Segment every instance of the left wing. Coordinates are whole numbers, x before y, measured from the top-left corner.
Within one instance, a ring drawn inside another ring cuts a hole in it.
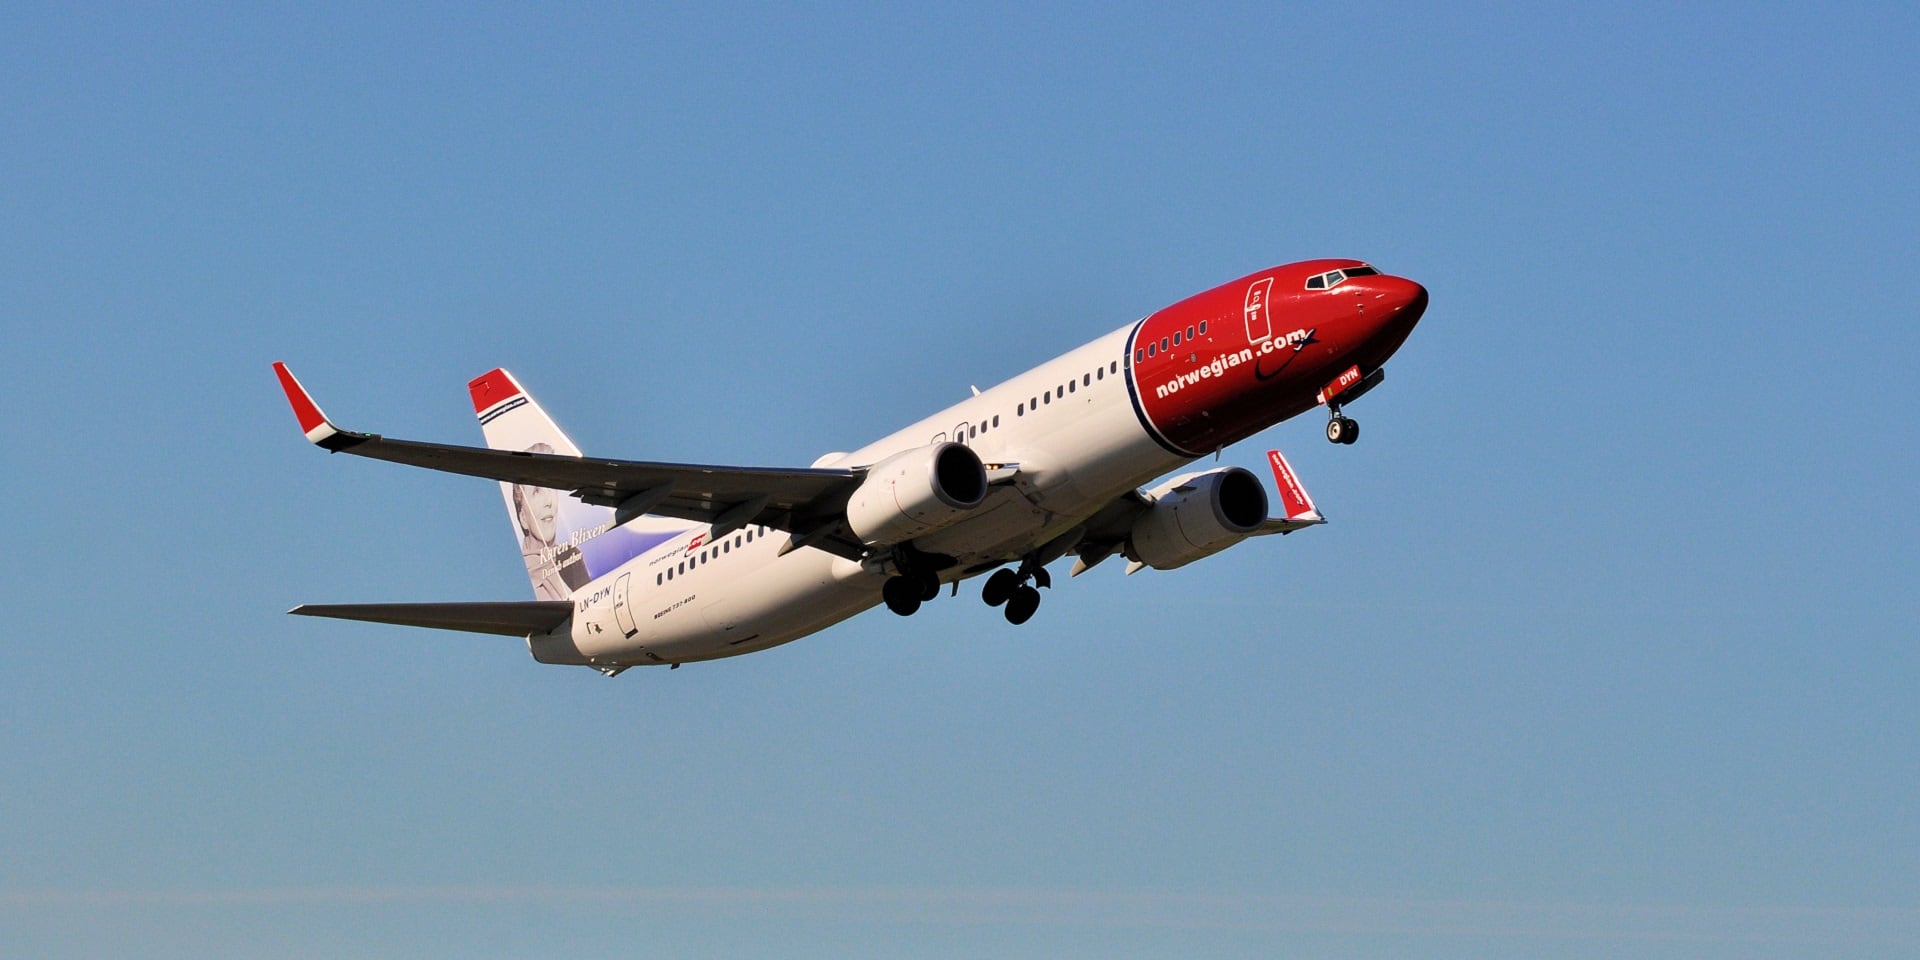
[[[307,439],[326,450],[499,481],[566,490],[585,503],[616,508],[616,525],[645,513],[714,524],[717,536],[750,524],[784,530],[801,543],[858,560],[866,550],[844,527],[845,504],[865,474],[860,469],[787,469],[683,464],[586,458],[394,439],[340,429],[328,419],[283,362],[273,367]]]

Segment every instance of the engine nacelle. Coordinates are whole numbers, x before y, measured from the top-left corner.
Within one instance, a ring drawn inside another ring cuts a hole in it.
[[[873,464],[847,503],[846,512],[850,528],[867,546],[897,545],[954,523],[985,500],[988,480],[982,462],[970,448],[958,443],[944,442],[898,453]]]
[[[1179,477],[1147,493],[1154,505],[1136,520],[1130,532],[1130,556],[1157,570],[1171,570],[1218,552],[1240,541],[1260,527],[1267,515],[1267,495],[1259,480],[1244,468],[1230,467]]]

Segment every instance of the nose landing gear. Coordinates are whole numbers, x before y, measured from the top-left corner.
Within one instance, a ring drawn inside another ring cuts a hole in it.
[[[1356,421],[1341,414],[1338,406],[1332,406],[1330,419],[1326,428],[1326,436],[1329,441],[1336,444],[1351,444],[1357,441],[1359,434],[1359,425]]]
[[[1342,405],[1354,401],[1384,380],[1384,368],[1377,368],[1362,377],[1358,365],[1350,368],[1320,391],[1317,400],[1328,407],[1330,416],[1326,431],[1327,440],[1337,444],[1352,444],[1358,440],[1359,424],[1342,413]]]

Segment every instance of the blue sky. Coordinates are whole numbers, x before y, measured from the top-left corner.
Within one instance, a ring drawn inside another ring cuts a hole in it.
[[[14,624],[0,648],[0,952],[10,956],[948,956],[1905,957],[1920,949],[1920,686],[1914,276],[1920,204],[1916,14],[1880,5],[1789,12],[1717,6],[975,7],[263,7],[13,5],[0,15],[0,377],[12,545],[0,597]],[[1014,630],[967,591],[904,622],[881,611],[751,658],[616,677],[535,665],[513,641],[285,618],[296,602],[521,598],[528,588],[491,484],[322,454],[302,442],[268,367],[286,359],[345,426],[412,438],[477,442],[463,383],[496,364],[513,368],[590,453],[793,466],[863,442],[1183,296],[1273,263],[1354,255],[1427,284],[1433,305],[1381,388],[1355,407],[1363,442],[1332,448],[1305,416],[1225,455],[1254,468],[1267,444],[1285,448],[1332,524],[1165,574],[1063,576],[1034,622]]]

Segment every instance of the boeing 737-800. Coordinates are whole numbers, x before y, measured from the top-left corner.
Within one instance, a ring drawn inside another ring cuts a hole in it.
[[[1265,270],[1180,301],[853,452],[829,453],[805,469],[697,465],[586,458],[512,375],[498,368],[468,384],[486,448],[405,441],[339,429],[328,419],[283,363],[274,367],[307,439],[326,449],[499,481],[535,594],[534,601],[305,605],[292,613],[524,637],[538,662],[591,666],[611,676],[630,666],[703,661],[758,651],[811,634],[881,603],[909,616],[950,583],[988,573],[981,596],[1017,625],[1035,615],[1051,562],[1075,554],[1075,574],[1120,554],[1132,571],[1175,569],[1257,535],[1290,532],[1324,521],[1282,455],[1268,452],[1284,511],[1270,518],[1264,486],[1237,465],[1188,473],[1145,487],[1155,479],[1317,406],[1328,408],[1327,439],[1352,444],[1359,428],[1342,408],[1381,381],[1384,363],[1405,341],[1429,302],[1424,287],[1351,259],[1305,261]]]

